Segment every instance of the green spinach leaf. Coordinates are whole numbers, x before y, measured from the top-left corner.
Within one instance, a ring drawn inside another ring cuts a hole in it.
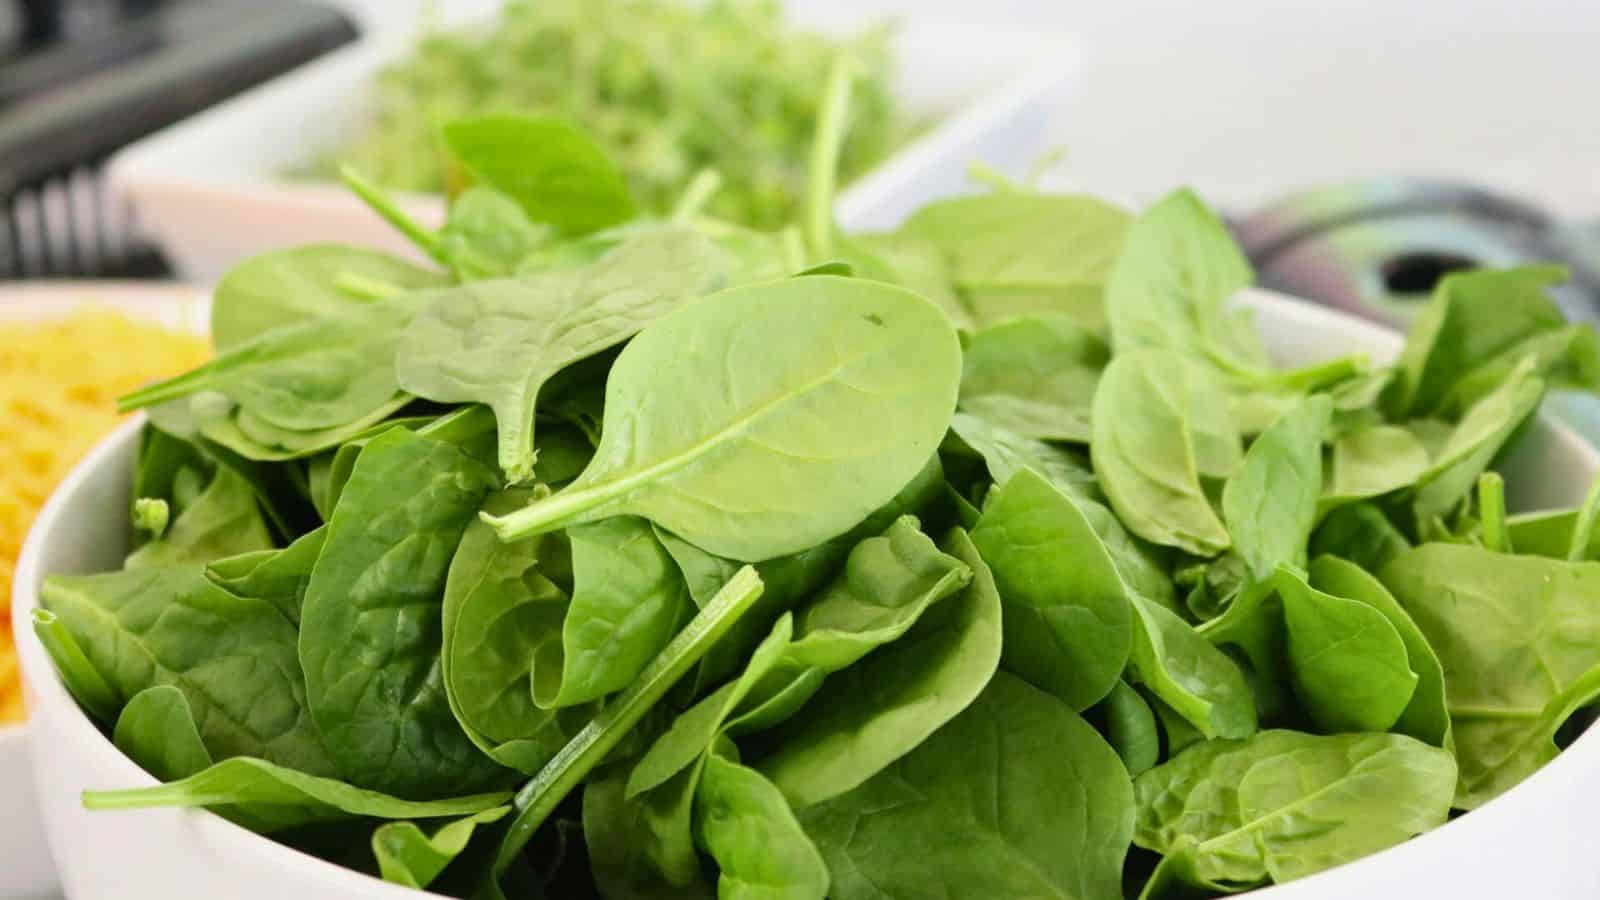
[[[1062,315],[1012,320],[974,333],[965,344],[959,408],[1026,437],[1087,443],[1091,437],[1090,416],[1092,401],[1100,373],[1109,359],[1109,350],[1101,339]]]
[[[394,367],[400,386],[413,394],[443,403],[479,402],[491,407],[500,426],[499,462],[511,483],[533,477],[535,404],[542,385],[560,369],[624,341],[646,325],[688,301],[717,288],[721,275],[717,252],[710,242],[689,229],[661,229],[627,240],[588,266],[512,278],[477,282],[437,294],[414,316],[397,343]]]
[[[707,551],[733,559],[761,560],[802,550],[843,532],[887,501],[924,465],[942,437],[956,398],[960,353],[954,333],[942,315],[925,301],[897,288],[834,276],[815,276],[732,289],[678,309],[646,329],[619,356],[608,383],[605,426],[595,458],[578,479],[553,497],[491,521],[505,540],[625,513],[640,514]]]
[[[141,691],[130,699],[117,719],[113,735],[114,745],[147,772],[163,782],[178,781],[209,767],[213,762],[195,723],[192,710],[182,691],[173,685],[155,685]]]
[[[1005,609],[1003,666],[1036,686],[1053,693],[1076,710],[1086,709],[1101,700],[1117,681],[1129,658],[1133,627],[1127,589],[1091,525],[1071,499],[1031,470],[1024,470],[1002,485],[986,505],[972,539],[993,573]]]
[[[1197,555],[1212,556],[1230,547],[1231,540],[1200,482],[1203,474],[1226,478],[1242,460],[1237,433],[1233,433],[1223,397],[1203,368],[1165,352],[1143,351],[1117,354],[1105,371],[1095,396],[1094,437],[1090,450],[1095,473],[1112,506],[1129,530],[1153,543],[1176,547]]]
[[[831,897],[840,900],[974,896],[1005,900],[1047,896],[1103,900],[1121,898],[1121,871],[1133,824],[1133,793],[1127,772],[1111,747],[1065,703],[1005,673],[999,673],[974,703],[915,750],[852,791],[798,812],[801,824],[823,854],[832,877]],[[1050,748],[1046,754],[1022,748]]]
[[[1154,898],[1185,895],[1156,888],[1174,882],[1228,894],[1271,881],[1282,883],[1372,854],[1444,823],[1457,770],[1450,753],[1401,735],[1361,734],[1318,736],[1282,730],[1265,731],[1246,741],[1211,741],[1195,745],[1135,781],[1138,812],[1134,843],[1167,856],[1144,896]]]
[[[621,173],[604,153],[585,133],[560,120],[508,114],[490,114],[449,122],[440,133],[453,158],[471,178],[514,198],[533,222],[549,224],[562,233],[581,235],[626,221],[634,216],[635,208]]]
[[[329,525],[324,547],[311,576],[302,608],[299,658],[305,672],[307,696],[319,730],[341,773],[354,784],[407,797],[431,797],[468,792],[501,782],[506,774],[470,741],[450,711],[440,663],[442,602],[447,571],[465,530],[494,481],[493,473],[452,446],[395,428],[373,439],[364,449]]]

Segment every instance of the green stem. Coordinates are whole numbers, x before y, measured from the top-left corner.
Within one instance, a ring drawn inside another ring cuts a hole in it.
[[[706,168],[697,173],[686,188],[671,214],[670,218],[673,223],[685,223],[699,214],[710,199],[721,186],[723,178],[716,169]]]
[[[1479,477],[1478,486],[1479,514],[1485,548],[1494,552],[1507,553],[1513,552],[1506,524],[1506,519],[1503,478],[1496,472],[1484,472]]]
[[[810,156],[805,214],[807,238],[814,258],[825,259],[833,254],[832,242],[834,223],[832,207],[837,188],[838,166],[846,131],[854,69],[853,61],[842,55],[834,63],[829,73]]]
[[[512,805],[519,811],[502,840],[491,876],[496,885],[550,814],[621,741],[668,691],[745,613],[760,596],[764,586],[752,565],[741,568],[617,699],[608,705],[516,794]]]
[[[362,176],[352,167],[345,165],[340,168],[340,179],[375,212],[435,260],[447,266],[450,262],[443,253],[439,238],[435,231],[424,226],[404,212],[394,200],[382,189]]]
[[[388,299],[406,293],[405,289],[391,283],[372,277],[344,271],[335,277],[334,286],[346,295],[363,300],[376,301]]]
[[[974,161],[968,164],[967,173],[970,180],[988,187],[996,193],[1024,193],[1028,191],[1027,187],[994,168],[984,163]]]
[[[1567,553],[1567,560],[1577,562],[1587,560],[1589,546],[1595,527],[1597,515],[1600,515],[1600,477],[1591,486],[1574,524]]]

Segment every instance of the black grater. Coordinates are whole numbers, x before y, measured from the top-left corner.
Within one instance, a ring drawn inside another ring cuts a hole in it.
[[[355,39],[356,28],[344,15],[324,5],[296,0],[0,0],[0,279],[31,277],[130,277],[166,275],[167,268],[157,249],[140,234],[127,207],[107,194],[101,167],[119,148]]]

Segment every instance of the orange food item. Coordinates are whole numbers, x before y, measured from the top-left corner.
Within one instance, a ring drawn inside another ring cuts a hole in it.
[[[23,718],[20,681],[10,626],[12,579],[21,544],[45,499],[70,468],[119,421],[114,398],[150,381],[184,372],[203,362],[211,354],[206,340],[133,319],[119,312],[87,308],[57,320],[0,324],[0,481],[0,725]]]

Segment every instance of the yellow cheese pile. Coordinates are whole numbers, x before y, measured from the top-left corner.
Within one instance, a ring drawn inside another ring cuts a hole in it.
[[[147,382],[189,370],[206,359],[210,351],[204,340],[135,321],[110,310],[83,309],[63,319],[0,325],[0,725],[23,718],[22,698],[11,631],[11,590],[14,568],[21,544],[41,505],[59,480],[96,443],[119,422],[114,398]]]

